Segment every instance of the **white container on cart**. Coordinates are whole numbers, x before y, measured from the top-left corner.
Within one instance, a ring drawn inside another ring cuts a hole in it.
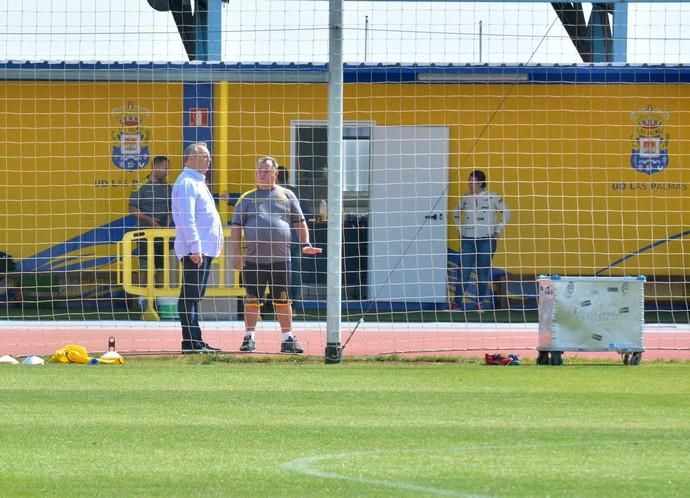
[[[636,365],[640,363],[643,350],[644,300],[644,289],[645,277],[562,277],[555,275],[537,277],[539,318],[538,353],[537,364],[562,365],[562,352],[616,352],[621,354],[625,365]]]

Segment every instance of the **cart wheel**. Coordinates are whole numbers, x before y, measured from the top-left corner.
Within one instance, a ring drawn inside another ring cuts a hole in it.
[[[630,354],[627,353],[623,355],[623,361],[624,365],[629,365],[630,363]]]
[[[539,365],[548,365],[549,363],[549,355],[548,351],[539,351],[538,353],[538,357],[536,361],[538,366]]]
[[[631,357],[629,364],[635,366],[639,365],[641,361],[641,356],[643,355],[639,352],[634,352]]]
[[[557,351],[552,351],[551,354],[550,364],[552,365],[559,366],[563,364],[562,353],[563,352]]]

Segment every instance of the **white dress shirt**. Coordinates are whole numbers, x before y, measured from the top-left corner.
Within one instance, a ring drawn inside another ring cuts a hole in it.
[[[186,255],[199,253],[214,258],[219,256],[223,245],[223,233],[221,221],[213,197],[208,188],[203,174],[189,167],[185,167],[173,186],[172,195],[172,213],[175,224],[176,232],[174,247],[176,255],[180,259]]]

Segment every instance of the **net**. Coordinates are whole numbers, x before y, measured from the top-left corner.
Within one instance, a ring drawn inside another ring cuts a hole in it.
[[[650,328],[649,348],[664,352],[687,349],[688,295],[686,264],[688,166],[683,163],[690,146],[687,47],[681,28],[689,13],[686,4],[629,4],[626,52],[630,65],[578,64],[585,60],[610,61],[616,41],[611,12],[582,10],[590,17],[580,26],[576,10],[557,10],[548,3],[364,2],[344,3],[342,178],[342,339],[346,354],[454,353],[535,349],[537,337],[539,275],[591,277],[645,276],[645,317]],[[117,332],[121,347],[137,352],[179,351],[176,299],[182,275],[170,244],[174,233],[168,222],[140,216],[156,202],[140,203],[135,194],[154,176],[154,157],[168,158],[167,182],[172,183],[182,170],[182,150],[194,141],[207,143],[214,159],[208,179],[225,229],[225,250],[214,263],[202,312],[206,334],[225,350],[236,351],[243,340],[243,287],[233,267],[229,225],[239,196],[254,187],[256,159],[269,154],[283,167],[280,181],[298,195],[312,244],[325,252],[306,256],[293,246],[290,278],[296,333],[309,354],[321,354],[326,343],[328,228],[328,117],[329,3],[301,1],[173,2],[28,2],[0,4],[0,134],[2,216],[0,220],[0,314],[5,319],[1,354],[36,354],[37,344],[50,353],[64,342],[73,326],[48,321],[83,320],[90,351]],[[270,299],[257,330],[257,351],[279,352],[281,339]],[[601,38],[571,39],[574,27],[600,28]],[[206,20],[221,19],[217,31]],[[479,188],[471,193],[470,175]]]

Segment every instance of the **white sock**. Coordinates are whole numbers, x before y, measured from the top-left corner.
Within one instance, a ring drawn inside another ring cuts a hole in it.
[[[288,340],[289,339],[293,337],[293,335],[291,331],[289,331],[283,333],[283,342]]]
[[[246,331],[245,335],[244,337],[249,339],[254,340],[255,336],[255,334],[254,330],[250,330],[252,331]]]

